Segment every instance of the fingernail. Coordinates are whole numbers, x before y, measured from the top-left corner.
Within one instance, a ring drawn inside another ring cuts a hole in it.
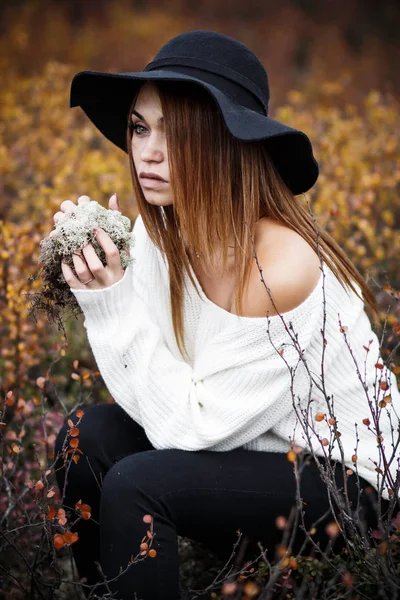
[[[93,227],[93,232],[96,236],[98,230],[97,227]]]

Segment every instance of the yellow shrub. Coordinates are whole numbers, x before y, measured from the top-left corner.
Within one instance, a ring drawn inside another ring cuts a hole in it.
[[[87,194],[105,205],[114,192],[118,193],[125,214],[133,220],[137,215],[132,195],[127,156],[99,134],[80,109],[71,110],[68,106],[69,85],[75,70],[68,66],[50,62],[40,77],[17,78],[9,76],[7,85],[0,90],[0,162],[1,184],[0,280],[1,348],[0,363],[4,388],[23,384],[27,376],[27,370],[43,358],[44,346],[49,351],[60,337],[40,319],[36,325],[28,316],[26,292],[34,290],[27,279],[37,268],[40,239],[47,236],[53,225],[52,216],[63,200]],[[319,181],[307,195],[316,217],[341,245],[362,273],[384,284],[387,279],[395,289],[399,289],[400,219],[399,185],[400,181],[399,149],[400,141],[399,107],[394,99],[385,98],[373,90],[366,98],[362,107],[344,104],[344,109],[329,105],[332,93],[337,98],[340,89],[325,82],[318,93],[312,92],[310,100],[305,93],[296,90],[289,94],[287,104],[276,111],[274,117],[309,133],[321,171]],[[397,317],[391,316],[391,326],[397,326]]]

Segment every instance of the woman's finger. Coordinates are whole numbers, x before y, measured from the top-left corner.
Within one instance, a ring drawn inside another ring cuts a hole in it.
[[[96,253],[92,245],[93,244],[88,243],[82,250],[87,265],[89,269],[89,273],[100,283],[105,284],[107,283],[107,276],[106,269]]]
[[[72,256],[75,270],[80,282],[86,281],[90,279],[94,276],[90,269],[82,252],[74,252]]]
[[[91,201],[91,199],[90,197],[86,195],[81,195],[83,196],[78,197],[77,203],[80,204],[86,203]]]
[[[53,217],[54,223],[56,224],[61,221],[61,220],[65,218],[66,214],[61,211],[59,211],[55,213]]]
[[[120,254],[117,247],[106,232],[102,228],[97,228],[96,239],[99,244],[103,249],[105,253],[107,266],[114,272],[118,275],[124,272],[121,266]]]
[[[74,203],[70,200],[66,200],[62,202],[60,206],[61,211],[65,213],[70,213],[75,211],[76,209],[76,204]]]
[[[72,269],[68,264],[63,261],[61,263],[61,267],[64,278],[66,282],[72,290],[73,289],[85,289],[85,287],[77,278],[74,273]]]
[[[66,213],[73,213],[76,209],[76,204],[69,200],[61,202],[60,209],[62,209],[54,214],[53,219],[55,224],[59,223],[66,215]],[[86,195],[83,195],[77,198],[78,205],[80,204],[87,203],[91,201],[90,197]]]
[[[115,193],[110,197],[109,202],[109,209],[112,210],[117,210],[118,212],[122,212],[121,211],[117,194]]]

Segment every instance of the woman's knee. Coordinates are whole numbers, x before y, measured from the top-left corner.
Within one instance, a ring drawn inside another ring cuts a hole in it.
[[[160,515],[163,523],[165,518],[171,518],[163,503],[158,498],[160,492],[157,483],[160,479],[160,473],[155,473],[147,468],[152,461],[147,460],[151,454],[160,452],[156,450],[151,450],[125,457],[112,466],[104,476],[101,494],[100,517],[105,537],[110,532],[113,537],[117,531],[122,532],[127,529],[142,532],[137,536],[140,544],[140,537],[150,528],[144,521],[145,515],[151,515],[155,520],[158,528]]]
[[[161,455],[167,452],[167,450],[149,450],[134,454],[124,457],[111,467],[105,476],[103,483],[102,494],[102,500],[105,504],[109,505],[116,501],[120,505],[121,500],[124,498],[128,499],[130,506],[135,498],[144,497],[156,503],[159,496],[163,493],[162,483],[163,477],[159,475],[164,471],[160,470],[158,458],[162,458]]]

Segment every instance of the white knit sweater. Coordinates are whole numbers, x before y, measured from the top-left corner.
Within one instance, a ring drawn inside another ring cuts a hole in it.
[[[383,470],[367,394],[374,410],[385,395],[391,394],[392,401],[384,408],[378,408],[384,449],[388,458],[392,455],[400,411],[400,395],[394,374],[386,368],[376,369],[375,363],[381,362],[378,339],[372,329],[362,301],[353,293],[344,289],[326,264],[315,288],[303,303],[289,312],[267,318],[238,317],[222,309],[207,298],[199,285],[200,298],[187,275],[184,309],[185,336],[190,362],[184,362],[176,344],[172,324],[167,261],[151,241],[139,215],[133,229],[135,245],[132,251],[135,263],[129,266],[119,282],[103,290],[73,290],[84,313],[88,338],[99,369],[113,398],[142,427],[156,449],[176,448],[190,451],[203,450],[226,451],[239,447],[258,451],[287,452],[292,439],[298,446],[309,446],[296,411],[310,409],[311,444],[322,457],[330,448],[321,444],[322,437],[333,443],[332,457],[340,460],[341,456],[333,427],[325,421],[317,422],[314,417],[318,410],[331,417],[325,398],[330,396],[344,454],[344,463],[353,470],[352,455],[357,454],[358,473],[377,488],[379,475],[375,470],[377,465]],[[394,477],[398,466],[398,452],[389,469]],[[383,392],[379,385],[380,381],[388,381],[389,389]],[[325,335],[321,335],[324,324],[324,294],[326,310]],[[348,328],[345,334],[340,331],[339,319]],[[367,418],[372,422],[369,429],[362,421]],[[299,347],[303,352],[303,361],[299,357]],[[356,425],[359,441],[356,450]]]

